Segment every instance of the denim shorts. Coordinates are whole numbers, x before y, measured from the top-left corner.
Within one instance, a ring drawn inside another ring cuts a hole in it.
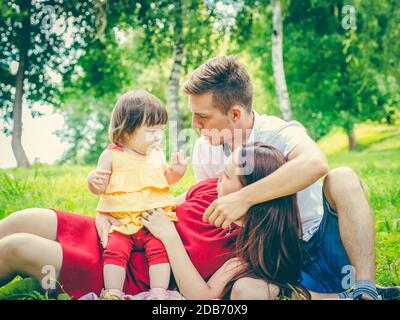
[[[347,289],[342,283],[347,274],[345,271],[350,267],[350,263],[340,237],[338,218],[337,214],[330,206],[323,194],[323,201],[324,213],[319,227],[308,241],[303,241],[304,261],[302,271],[302,285],[310,291],[322,293],[337,293],[345,291]]]

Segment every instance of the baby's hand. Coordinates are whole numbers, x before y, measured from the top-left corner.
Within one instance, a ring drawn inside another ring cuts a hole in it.
[[[104,193],[107,188],[110,179],[111,171],[99,169],[96,169],[89,175],[88,180],[89,184],[95,188],[100,193]]]
[[[171,170],[179,174],[184,175],[185,171],[186,172],[188,164],[189,164],[190,157],[185,157],[184,153],[181,151],[178,152],[172,155],[172,159]]]

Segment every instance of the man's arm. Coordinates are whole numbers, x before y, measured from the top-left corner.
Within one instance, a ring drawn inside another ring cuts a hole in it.
[[[239,191],[246,200],[250,206],[266,201],[272,200],[277,198],[296,193],[306,188],[328,173],[329,170],[328,163],[325,156],[314,141],[310,140],[298,144],[288,155],[288,162],[268,176],[250,185],[245,187]]]
[[[295,146],[288,154],[288,162],[268,176],[252,184],[245,187],[238,191],[215,200],[205,212],[202,219],[214,224],[218,216],[222,216],[224,218],[219,220],[216,226],[226,228],[234,221],[240,219],[248,210],[252,206],[259,203],[299,192],[312,184],[328,173],[328,163],[324,155],[316,143],[309,138]]]

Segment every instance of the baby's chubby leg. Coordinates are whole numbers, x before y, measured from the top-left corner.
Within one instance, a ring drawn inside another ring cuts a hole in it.
[[[125,280],[126,270],[124,267],[119,266],[111,264],[105,264],[103,268],[104,283],[104,287],[106,291],[106,292],[110,290],[116,290],[120,291],[122,296],[122,292]]]
[[[106,291],[106,297],[108,292],[112,292],[112,290],[116,290],[122,297],[122,292],[124,285],[126,274],[126,268],[131,252],[134,242],[131,236],[126,235],[113,231],[109,236],[109,240],[106,248],[103,254],[104,265],[103,269],[104,287]]]
[[[168,299],[168,294],[166,290],[168,289],[171,275],[171,270],[167,254],[165,249],[163,243],[146,230],[140,231],[144,241],[144,247],[146,252],[146,256],[149,263],[149,269],[150,285],[151,289],[150,292],[153,299]]]
[[[151,289],[158,288],[167,289],[169,285],[170,279],[171,270],[170,265],[169,263],[162,263],[160,264],[154,264],[149,266],[150,287],[153,288]]]

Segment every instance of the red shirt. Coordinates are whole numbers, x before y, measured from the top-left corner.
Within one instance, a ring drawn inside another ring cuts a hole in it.
[[[194,265],[204,279],[208,279],[216,271],[228,260],[233,257],[237,232],[239,227],[233,224],[231,233],[227,235],[227,231],[216,227],[207,222],[202,221],[203,214],[209,206],[217,197],[217,178],[205,180],[197,184],[190,189],[187,194],[186,201],[177,207],[177,215],[179,220],[176,224],[176,228],[181,237],[183,243]]]

